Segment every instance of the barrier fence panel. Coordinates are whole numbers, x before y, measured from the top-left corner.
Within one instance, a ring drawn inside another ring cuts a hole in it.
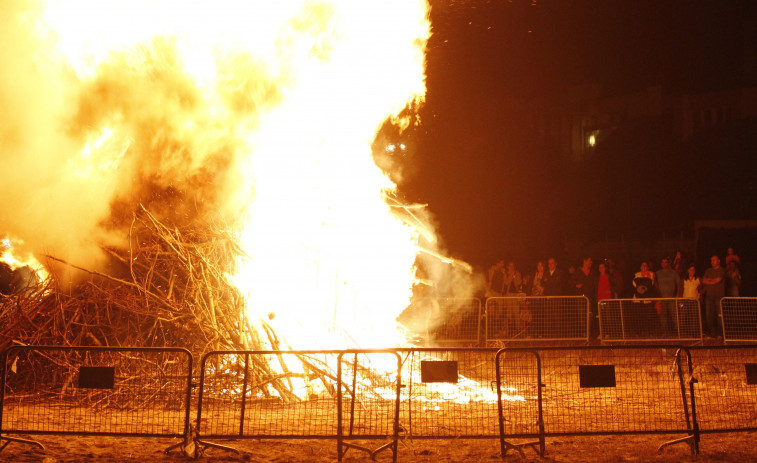
[[[702,336],[701,315],[699,303],[696,299],[672,298],[660,299],[612,299],[599,301],[600,334],[602,342],[633,341],[658,341],[669,340],[678,342],[682,341],[701,342]]]
[[[208,439],[276,438],[281,439],[337,439],[341,459],[344,438],[381,438],[394,435],[392,416],[385,417],[387,407],[396,407],[397,398],[390,397],[399,386],[397,353],[390,351],[216,351],[207,354],[202,358],[196,433],[197,453],[204,447],[214,447],[236,452],[233,448],[209,441]],[[344,396],[343,405],[340,410],[340,393]],[[340,430],[340,414],[345,423]]]
[[[529,297],[523,297],[491,297],[486,300],[486,328],[485,332],[487,341],[524,341],[547,340],[577,340],[589,342],[589,301],[585,296]]]
[[[28,443],[35,442],[9,438],[7,434],[43,435],[47,434],[161,437],[188,437],[192,368],[192,357],[188,350],[175,348],[60,347],[46,346],[15,346],[6,350],[3,356],[3,381],[0,393],[0,434],[4,435],[3,440],[15,440]]]
[[[496,365],[498,408],[501,454],[504,459],[508,449],[514,449],[523,455],[522,446],[532,446],[542,458],[545,452],[544,429],[542,416],[541,379],[541,370],[540,359],[537,353],[533,351],[510,349],[502,349],[496,353]],[[517,444],[512,444],[512,438],[535,438],[538,440]]]
[[[202,359],[200,385],[198,401],[196,437],[201,445],[213,445],[202,439],[218,438],[336,438],[337,432],[337,358],[339,351],[215,351],[207,354]]]
[[[542,393],[545,435],[642,434],[681,433],[688,436],[678,441],[686,441],[696,453],[697,438],[693,410],[689,405],[686,380],[690,375],[690,357],[686,348],[666,346],[640,347],[621,346],[609,348],[599,346],[579,348],[546,348],[538,350],[541,361],[541,378],[545,387]]]
[[[757,342],[757,298],[751,297],[726,297],[721,299],[721,313],[723,328],[723,334],[724,342]]]
[[[749,346],[728,346],[690,347],[694,369],[693,376],[696,380],[694,384],[694,397],[696,405],[697,420],[701,432],[757,431],[757,345]]]
[[[496,349],[480,349],[464,348],[450,349],[398,349],[403,359],[403,387],[400,420],[403,432],[410,439],[445,438],[498,438],[495,359]]]
[[[441,323],[435,326],[431,338],[438,343],[451,344],[473,344],[478,343],[480,334],[480,324],[482,308],[481,300],[477,298],[437,298]],[[430,326],[434,326],[432,319]]]
[[[350,448],[368,452],[372,459],[383,450],[391,450],[393,457],[393,461],[397,462],[401,379],[400,375],[401,359],[397,352],[376,350],[356,350],[340,353],[338,357],[338,436],[337,441],[339,462]],[[366,439],[383,439],[389,441],[375,449],[371,449],[355,442]]]

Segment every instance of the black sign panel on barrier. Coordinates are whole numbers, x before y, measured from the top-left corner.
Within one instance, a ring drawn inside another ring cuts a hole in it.
[[[616,387],[615,369],[614,365],[579,365],[580,388],[606,387]]]
[[[79,373],[77,385],[78,388],[107,389],[113,389],[115,382],[115,367],[95,367],[81,366],[79,369]]]
[[[745,365],[746,377],[748,385],[757,385],[757,364],[753,363],[746,363]]]
[[[421,360],[421,381],[424,383],[458,383],[458,361],[431,361]]]

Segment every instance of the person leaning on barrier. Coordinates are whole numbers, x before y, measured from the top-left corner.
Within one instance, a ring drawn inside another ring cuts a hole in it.
[[[708,335],[712,337],[717,337],[721,336],[719,319],[720,311],[720,299],[725,296],[725,269],[720,265],[721,261],[717,255],[713,255],[710,260],[712,266],[705,271],[702,281],[704,287],[705,317],[705,330]]]

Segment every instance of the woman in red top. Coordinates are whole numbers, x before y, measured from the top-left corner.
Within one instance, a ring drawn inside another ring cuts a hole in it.
[[[606,265],[603,261],[598,267],[599,272],[597,286],[597,299],[598,301],[615,298],[615,294],[613,280],[608,274]]]

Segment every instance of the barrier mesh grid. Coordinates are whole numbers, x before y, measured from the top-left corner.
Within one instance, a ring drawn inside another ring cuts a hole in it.
[[[542,433],[539,398],[540,369],[538,354],[534,352],[509,349],[503,349],[497,353],[497,365],[501,398],[501,408],[500,419],[502,426],[503,437],[537,437]]]
[[[622,341],[658,341],[663,340],[686,341],[697,341],[702,339],[701,315],[699,303],[696,299],[672,298],[661,299],[614,299],[599,301],[600,334],[603,342]]]
[[[717,347],[691,347],[691,352],[694,370],[693,377],[697,380],[694,384],[694,394],[697,416],[697,421],[702,432],[745,431],[757,430],[757,346],[744,347],[736,346],[721,346]]]
[[[394,352],[363,352],[340,354],[340,381],[342,388],[342,436],[350,438],[380,438],[394,435],[395,417],[398,412],[399,356]]]
[[[316,351],[304,352],[240,352],[210,352],[203,357],[202,368],[201,394],[198,408],[197,433],[205,437],[337,437],[337,352]]]
[[[587,298],[581,296],[545,297],[494,297],[486,299],[486,341],[493,341],[571,340],[588,340],[588,326],[589,302]]]
[[[724,342],[757,342],[757,298],[743,298],[727,297],[721,299],[721,306],[724,337]]]
[[[402,373],[403,383],[400,424],[405,435],[412,438],[431,438],[462,437],[469,438],[498,437],[495,357],[496,349],[416,349],[399,351],[403,359]]]
[[[440,298],[438,301],[442,322],[434,328],[431,338],[436,341],[447,344],[477,343],[479,339],[481,313],[482,309],[481,301],[477,298]]]
[[[685,432],[692,428],[688,404],[683,388],[688,372],[686,352],[681,349],[681,358],[679,362],[676,348],[665,347],[641,348],[623,346],[613,348],[539,349],[542,365],[542,381],[545,385],[543,392],[543,410],[546,435],[585,434]]]
[[[191,353],[182,349],[74,348],[56,347],[10,347],[4,355],[5,375],[2,403],[2,420],[0,427],[3,433],[45,434],[120,435],[180,437],[184,435],[188,421],[190,384],[192,366]]]

